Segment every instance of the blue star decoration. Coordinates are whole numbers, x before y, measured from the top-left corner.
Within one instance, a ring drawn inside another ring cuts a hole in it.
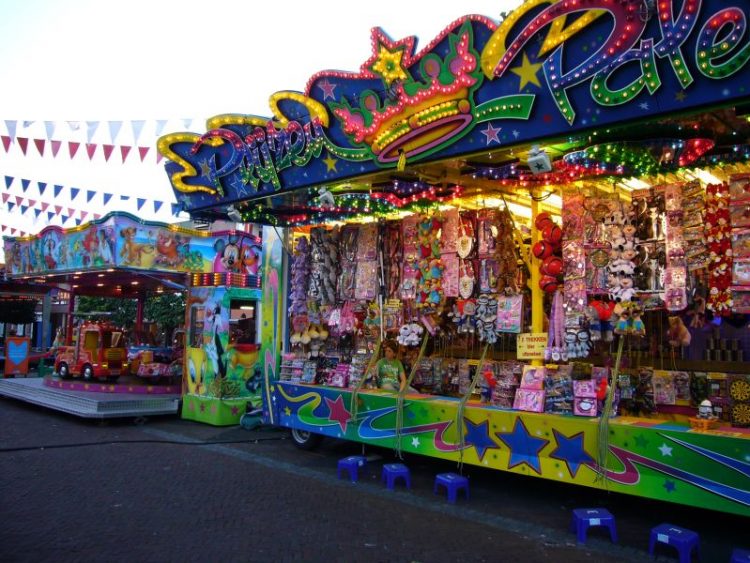
[[[663,486],[664,486],[665,490],[669,493],[673,492],[676,488],[676,485],[674,481],[667,479],[666,478]]]
[[[557,459],[565,462],[571,477],[575,478],[579,469],[581,464],[593,464],[594,460],[584,449],[583,441],[584,433],[580,432],[572,436],[567,437],[553,428],[553,434],[558,445],[550,454],[551,458]]]
[[[465,436],[465,444],[475,446],[479,460],[482,461],[486,451],[490,448],[500,448],[491,438],[489,432],[489,421],[486,420],[477,424],[474,423],[465,417],[464,419],[466,431]]]
[[[510,449],[510,457],[507,469],[511,469],[516,466],[523,464],[527,465],[537,473],[541,475],[541,469],[539,457],[539,453],[549,442],[548,440],[531,435],[526,428],[520,415],[515,421],[513,431],[509,433],[503,432],[495,433],[498,438]]]

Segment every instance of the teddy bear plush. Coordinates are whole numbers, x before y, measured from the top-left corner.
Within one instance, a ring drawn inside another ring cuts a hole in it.
[[[667,335],[669,344],[674,347],[685,346],[689,346],[691,342],[691,335],[688,329],[683,322],[681,317],[677,316],[669,316],[668,321],[669,325]]]

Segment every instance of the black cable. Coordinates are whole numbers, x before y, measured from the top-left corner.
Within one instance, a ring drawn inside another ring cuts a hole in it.
[[[118,440],[98,442],[88,442],[65,444],[59,444],[32,446],[28,446],[9,448],[0,448],[0,453],[4,453],[26,451],[49,449],[69,448],[121,444],[148,444],[146,443],[158,444],[201,446],[223,444],[252,443],[257,443],[263,441],[273,441],[286,440],[285,436],[270,438],[258,438],[246,440],[211,441],[193,442],[170,440],[157,440],[153,439],[133,440]]]

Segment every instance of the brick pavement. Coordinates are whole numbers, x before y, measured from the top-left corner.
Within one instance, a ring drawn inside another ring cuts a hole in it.
[[[730,523],[747,523],[746,519],[620,496],[604,498],[602,492],[474,468],[465,469],[472,481],[472,500],[452,506],[432,493],[432,478],[436,472],[455,469],[455,465],[417,456],[406,459],[413,471],[413,490],[388,491],[378,482],[381,463],[390,460],[391,452],[368,447],[366,453],[374,459],[358,485],[335,479],[336,459],[362,450],[360,445],[327,440],[319,452],[300,452],[277,430],[246,431],[240,428],[216,428],[168,417],[154,418],[139,426],[128,420],[100,423],[79,419],[1,398],[0,411],[0,474],[3,478],[0,499],[0,558],[4,561],[416,561],[646,561],[647,528],[666,519],[690,527],[683,518],[711,519],[710,534],[702,532],[704,561],[726,561],[737,537],[729,532]],[[614,546],[596,533],[585,546],[577,546],[567,527],[572,507],[605,503],[617,516],[622,545]],[[99,445],[10,451],[14,447],[91,443]],[[229,443],[194,446],[157,442],[186,440]],[[136,440],[142,443],[114,443]]]

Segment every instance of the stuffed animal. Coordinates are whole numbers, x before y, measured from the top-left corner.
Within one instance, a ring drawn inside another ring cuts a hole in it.
[[[683,322],[682,318],[678,316],[670,316],[668,319],[669,326],[667,334],[669,344],[674,347],[683,346],[689,346],[691,342],[691,335],[688,329]]]

